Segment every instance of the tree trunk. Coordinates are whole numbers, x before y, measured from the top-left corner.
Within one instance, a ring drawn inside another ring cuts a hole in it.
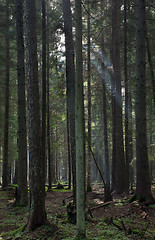
[[[145,46],[145,40],[146,36],[145,31],[145,12],[146,4],[145,0],[137,0],[137,44],[136,49],[137,53],[136,62],[137,75],[136,82],[136,174],[137,178],[136,187],[136,197],[139,201],[140,202],[146,201],[147,202],[152,202],[153,198],[151,192],[150,176],[149,171],[148,154],[147,147],[146,124],[146,68],[145,64],[146,59],[145,54],[146,49]]]
[[[10,91],[9,87],[10,81],[10,54],[9,49],[10,45],[9,40],[9,5],[8,0],[6,0],[6,9],[5,18],[6,16],[5,23],[5,45],[6,49],[5,62],[6,66],[5,64],[5,108],[4,127],[4,145],[3,160],[2,179],[2,188],[4,191],[8,185],[9,180],[9,176],[8,157],[8,144],[9,126],[9,103]]]
[[[42,0],[42,156],[43,166],[44,180],[46,183],[46,7],[45,0]]]
[[[115,104],[116,110],[116,189],[117,193],[121,193],[125,191],[125,170],[124,151],[123,136],[122,115],[122,110],[121,83],[121,73],[120,52],[120,33],[119,12],[119,0],[114,0],[113,3],[113,7],[114,23],[113,27],[114,35],[114,63],[113,61],[114,69],[114,80],[116,84]]]
[[[85,220],[85,167],[84,136],[84,106],[83,85],[83,68],[82,63],[83,65],[82,54],[82,17],[81,0],[75,0],[75,17],[76,39],[76,76],[75,81],[76,79],[75,102],[75,118],[76,140],[76,209],[77,217],[76,215],[77,223],[76,221],[77,233],[77,237],[85,238],[86,233]]]
[[[70,146],[71,148],[70,143],[70,136],[69,127],[69,123],[68,108],[67,111],[67,137],[68,151],[68,189],[71,189],[71,151]]]
[[[30,210],[28,222],[28,226],[30,229],[34,229],[39,226],[45,224],[47,220],[45,208],[45,194],[44,169],[42,155],[41,133],[40,115],[39,95],[38,78],[38,73],[37,50],[37,45],[36,22],[36,8],[35,1],[27,0],[25,2],[25,23],[26,23],[25,27],[26,35],[25,33],[26,47],[26,54],[27,86],[28,111],[28,125],[29,147],[29,151],[30,173]]]
[[[16,205],[20,206],[24,206],[28,204],[28,199],[27,180],[27,139],[26,118],[26,110],[25,89],[25,75],[24,54],[24,49],[23,28],[23,1],[21,0],[16,0],[16,20],[17,42],[17,63],[18,85],[18,193],[16,201]]]
[[[76,157],[75,136],[75,75],[74,54],[74,49],[73,40],[71,15],[71,11],[70,0],[64,0],[62,1],[63,11],[64,24],[65,36],[66,58],[66,73],[67,101],[68,118],[69,126],[69,130],[70,136],[69,134],[70,141],[69,139],[70,144],[71,154],[72,165],[73,185],[73,199],[75,203],[76,197]]]
[[[88,14],[87,21],[88,27],[87,25],[88,37],[88,43],[87,41],[88,50],[87,54],[88,54],[87,64],[88,80],[88,143],[91,148],[91,68],[90,51],[90,7],[89,0],[87,4],[87,8]],[[90,192],[92,191],[91,181],[92,177],[91,170],[92,165],[91,152],[89,146],[88,148],[88,166],[87,187],[87,191]]]
[[[126,192],[130,191],[129,190],[129,107],[128,90],[128,77],[127,60],[127,2],[128,1],[124,0],[124,69],[125,93],[125,150],[126,166],[125,183],[126,183],[125,188]]]
[[[51,141],[50,136],[50,99],[49,94],[50,90],[49,75],[50,66],[48,65],[50,64],[49,61],[49,55],[50,57],[49,48],[49,19],[47,16],[47,152],[48,158],[47,156],[48,160],[48,189],[51,189],[52,187],[52,179],[51,175],[52,177],[51,161],[51,150],[50,139]]]
[[[147,24],[146,27],[146,41],[147,51],[148,61],[150,69],[151,76],[152,88],[153,96],[154,106],[155,108],[155,85],[154,70],[152,60],[150,45],[149,40],[147,29]]]
[[[115,105],[116,97],[116,89],[114,75],[115,74],[111,73],[111,93],[112,111],[112,178],[111,189],[112,191],[115,190],[116,186],[116,103]],[[111,58],[112,63],[114,63],[114,31],[112,31],[112,35]],[[112,29],[114,29],[114,15],[112,11]]]

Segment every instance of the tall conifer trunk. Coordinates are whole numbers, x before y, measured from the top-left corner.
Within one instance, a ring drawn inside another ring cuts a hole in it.
[[[38,72],[37,49],[37,45],[36,22],[36,8],[35,1],[25,0],[25,23],[26,23],[25,27],[26,35],[25,33],[26,47],[26,59],[27,81],[27,88],[28,110],[28,126],[29,146],[30,178],[30,211],[29,215],[28,226],[30,229],[34,229],[39,226],[45,224],[47,220],[45,208],[45,190],[44,171],[44,167],[42,157],[41,131],[40,114],[39,96],[38,77]]]
[[[117,193],[121,193],[125,191],[125,170],[124,149],[123,136],[122,115],[122,110],[121,83],[121,73],[120,52],[120,33],[119,10],[120,12],[119,4],[119,0],[113,0],[113,13],[114,21],[113,25],[114,37],[114,51],[113,56],[114,76],[114,80],[116,85],[115,98],[116,119],[116,130],[115,134],[116,136],[116,143],[115,141],[116,147],[116,188]]]
[[[92,165],[92,158],[90,149],[91,147],[91,67],[90,50],[90,3],[88,0],[87,7],[88,14],[87,19],[87,24],[88,38],[87,43],[88,49],[87,56],[87,61],[88,81],[88,165],[87,163],[88,168],[87,185],[87,190],[88,192],[92,191],[91,179],[92,177],[91,169]]]
[[[4,144],[3,149],[4,147],[3,154],[3,160],[2,179],[2,189],[6,189],[7,185],[8,187],[9,179],[9,175],[8,156],[8,144],[9,138],[8,140],[9,130],[9,104],[10,90],[9,86],[10,82],[10,52],[9,47],[10,49],[9,36],[9,2],[10,1],[6,0],[5,21],[6,26],[5,41],[6,52],[5,59],[5,108],[4,127]]]
[[[25,88],[25,74],[24,53],[24,49],[23,28],[23,1],[21,0],[16,0],[16,20],[17,42],[17,63],[18,85],[18,193],[16,201],[16,205],[23,206],[27,205],[28,201],[27,176],[27,139],[26,118],[26,109]]]
[[[44,181],[46,181],[46,7],[45,0],[42,0],[42,155],[43,167],[44,177]]]
[[[146,67],[145,63],[146,59],[146,51],[145,42],[146,38],[145,27],[145,15],[146,1],[144,0],[138,0],[136,1],[137,5],[137,39],[136,54],[137,52],[136,59],[136,67],[137,71],[136,84],[136,170],[137,174],[136,175],[137,179],[136,184],[136,197],[140,202],[144,201],[148,202],[152,202],[153,198],[151,192],[151,187],[149,170],[148,155],[147,147],[146,124]]]
[[[83,69],[82,48],[82,6],[81,0],[75,0],[75,16],[76,38],[76,76],[75,81],[76,79],[75,88],[75,119],[76,141],[76,194],[76,215],[77,223],[76,221],[77,233],[77,237],[79,238],[83,238],[85,239],[86,232],[85,223],[85,152],[84,145],[85,147],[84,132],[84,106],[83,85]]]
[[[128,193],[129,190],[129,108],[128,85],[128,76],[127,59],[127,2],[128,1],[124,0],[124,69],[125,93],[125,153],[126,165],[125,184],[126,182],[125,188]]]
[[[69,135],[70,153],[72,166],[73,186],[73,197],[74,203],[76,200],[76,156],[75,135],[75,75],[74,54],[74,50],[73,39],[72,28],[71,11],[70,0],[63,0],[62,7],[63,5],[63,13],[64,23],[65,37],[66,57],[66,77],[67,97],[67,103],[68,119]]]

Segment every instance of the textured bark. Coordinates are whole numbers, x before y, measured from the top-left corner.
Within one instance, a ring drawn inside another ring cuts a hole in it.
[[[113,3],[113,7],[114,23],[113,27],[114,35],[114,63],[113,61],[114,69],[114,79],[116,86],[115,102],[116,112],[116,163],[116,190],[119,194],[125,191],[125,168],[124,151],[123,136],[122,115],[122,107],[121,86],[121,73],[120,52],[120,32],[119,13],[120,9],[119,8],[119,0],[114,0]]]
[[[116,97],[116,91],[114,75],[115,74],[111,73],[111,92],[112,110],[112,177],[111,190],[114,190],[116,187],[116,103],[115,105]],[[113,64],[114,62],[114,31],[112,31],[112,35],[111,58]],[[114,29],[114,15],[112,11],[112,29]]]
[[[26,23],[25,27],[26,35],[25,33],[26,47],[26,59],[27,81],[27,88],[28,110],[28,128],[29,146],[30,178],[30,211],[29,215],[28,226],[30,229],[34,229],[39,226],[45,224],[47,220],[46,216],[45,205],[45,195],[44,174],[44,170],[42,158],[42,150],[41,152],[42,147],[41,143],[40,118],[39,92],[38,83],[38,74],[37,51],[37,45],[36,22],[36,10],[35,1],[27,0],[25,2],[25,23]]]
[[[23,1],[21,0],[17,0],[16,3],[16,20],[17,42],[17,63],[18,85],[18,193],[16,201],[16,205],[20,206],[24,206],[28,204],[28,199],[27,180],[27,139],[26,118],[26,110],[25,89],[25,75],[24,54],[24,49],[23,28]]]
[[[87,42],[88,50],[87,55],[88,55],[87,59],[88,63],[87,62],[88,82],[88,143],[91,148],[91,67],[90,50],[90,5],[88,0],[87,7],[88,14],[87,21],[88,40]],[[92,165],[91,152],[89,146],[88,149],[88,163],[87,167],[88,172],[87,181],[87,191],[92,191],[91,181],[92,177],[91,170]]]
[[[126,182],[125,189],[127,193],[129,190],[129,107],[128,90],[128,77],[127,54],[127,2],[128,1],[124,0],[124,69],[125,93],[125,155],[126,165],[125,184]]]
[[[77,237],[85,238],[86,233],[85,220],[85,166],[84,137],[84,106],[83,85],[83,68],[82,63],[83,65],[82,54],[82,17],[81,0],[76,0],[75,3],[75,16],[76,38],[76,78],[75,103],[75,118],[76,140],[76,184],[77,182],[76,190],[76,207],[77,219],[76,223],[77,231]]]
[[[51,154],[50,137],[51,137],[50,134],[50,102],[49,93],[50,89],[49,78],[49,72],[50,68],[49,63],[50,65],[49,60],[49,53],[50,55],[49,50],[49,19],[47,16],[47,150],[48,166],[48,189],[51,189],[52,187],[52,181],[51,174],[52,176],[51,161]]]
[[[43,165],[44,181],[46,181],[46,7],[45,0],[42,0],[42,157]]]
[[[3,160],[2,179],[2,189],[4,189],[8,186],[9,180],[9,175],[8,156],[8,144],[9,126],[9,103],[10,91],[9,87],[10,81],[10,56],[9,49],[10,45],[9,40],[9,4],[7,0],[6,1],[6,7],[5,18],[6,16],[5,22],[6,26],[5,41],[6,50],[5,61],[6,66],[5,67],[5,107],[4,126],[4,144]]]
[[[147,29],[147,25],[146,27],[146,39],[147,53],[148,59],[150,70],[151,75],[152,89],[153,95],[154,107],[155,105],[155,85],[154,70],[152,60],[152,56],[150,46],[148,34]]]
[[[145,52],[146,51],[145,44],[145,4],[146,4],[145,0],[137,0],[137,35],[136,62],[137,75],[136,80],[136,175],[137,179],[136,184],[136,197],[141,203],[141,201],[145,201],[149,202],[154,200],[153,199],[151,192],[151,187],[149,171],[148,154],[147,147],[146,124],[146,68],[145,64],[146,59]]]
[[[67,101],[68,120],[69,126],[69,138],[71,154],[72,169],[73,181],[73,199],[75,203],[76,195],[76,157],[75,136],[75,74],[74,55],[73,36],[72,31],[71,8],[70,4],[70,0],[64,0],[62,1],[63,11],[64,25],[65,37],[66,57],[66,73]]]
[[[69,124],[68,109],[67,110],[67,137],[68,151],[68,189],[71,189],[71,154],[70,143],[70,139],[69,135],[70,137]]]
[[[105,171],[105,181],[106,179],[105,194],[109,188],[109,193],[110,191],[110,178],[109,161],[109,153],[108,140],[108,136],[107,119],[107,103],[106,88],[105,73],[104,75],[105,69],[104,61],[103,59],[101,64],[103,74],[102,75],[101,80],[102,84],[103,108],[103,113],[104,131],[104,153]],[[102,54],[104,54],[104,32],[103,30],[101,37],[101,44]],[[103,17],[104,9],[104,3],[102,0],[102,15]],[[108,198],[108,196],[110,194],[107,194],[107,199],[105,198],[106,201],[110,200]]]

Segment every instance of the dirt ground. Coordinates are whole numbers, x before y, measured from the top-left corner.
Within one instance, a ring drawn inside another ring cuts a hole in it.
[[[127,239],[148,239],[152,240],[155,239],[155,204],[151,207],[140,206],[137,202],[127,203],[124,196],[114,196],[114,201],[104,205],[103,198],[103,189],[94,189],[92,193],[87,193],[87,221],[86,223],[88,239]],[[67,215],[66,206],[72,199],[72,192],[68,190],[55,190],[47,192],[46,199],[46,207],[47,215],[50,225],[48,226],[39,227],[36,231],[31,232],[25,227],[28,217],[28,208],[17,208],[11,206],[14,201],[14,190],[0,192],[0,240],[5,239],[53,239],[57,240],[62,239],[74,239],[76,232],[76,226],[68,222]]]

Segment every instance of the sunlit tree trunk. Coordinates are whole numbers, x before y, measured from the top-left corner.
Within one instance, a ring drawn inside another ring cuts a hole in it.
[[[28,222],[28,226],[30,229],[34,229],[39,226],[45,224],[47,220],[45,208],[45,191],[44,172],[44,168],[42,158],[42,152],[41,135],[40,126],[41,128],[40,117],[39,92],[38,81],[38,73],[37,50],[37,45],[36,22],[36,8],[35,1],[25,0],[25,29],[26,51],[26,59],[27,81],[27,89],[28,111],[28,126],[29,146],[30,178],[30,209]]]
[[[3,149],[4,147],[3,154],[3,160],[2,179],[2,189],[6,189],[7,185],[8,187],[9,179],[9,175],[8,156],[8,147],[9,123],[9,104],[10,90],[9,86],[10,82],[10,52],[9,47],[10,49],[9,36],[9,2],[10,1],[6,0],[6,9],[5,18],[6,16],[5,25],[5,44],[6,50],[5,61],[5,107],[4,126],[4,142]]]
[[[64,0],[62,1],[63,11],[64,24],[65,36],[66,58],[66,71],[67,101],[68,120],[69,126],[69,138],[72,167],[73,185],[73,199],[75,203],[76,195],[76,157],[75,136],[75,75],[74,54],[74,50],[73,39],[72,28],[71,11],[70,0]]]
[[[152,202],[153,198],[151,192],[151,187],[149,170],[148,155],[147,147],[146,124],[146,68],[145,64],[146,58],[145,37],[146,39],[145,28],[145,16],[146,0],[136,0],[137,6],[137,38],[136,53],[137,51],[136,60],[136,68],[137,72],[136,83],[136,178],[137,176],[136,185],[136,198],[141,202],[145,201],[148,202]]]
[[[76,217],[77,237],[85,238],[86,233],[85,220],[85,166],[84,137],[84,106],[83,85],[83,68],[82,63],[83,65],[82,54],[82,11],[81,0],[75,0],[75,17],[76,39],[76,76],[75,81],[76,79],[75,90],[75,118],[76,140],[76,213]]]
[[[24,206],[27,205],[28,201],[27,178],[27,139],[26,118],[26,110],[25,89],[25,74],[24,53],[24,49],[23,28],[23,1],[21,0],[17,0],[16,3],[16,20],[17,42],[17,63],[18,85],[18,192],[16,201],[16,205],[20,206]]]

